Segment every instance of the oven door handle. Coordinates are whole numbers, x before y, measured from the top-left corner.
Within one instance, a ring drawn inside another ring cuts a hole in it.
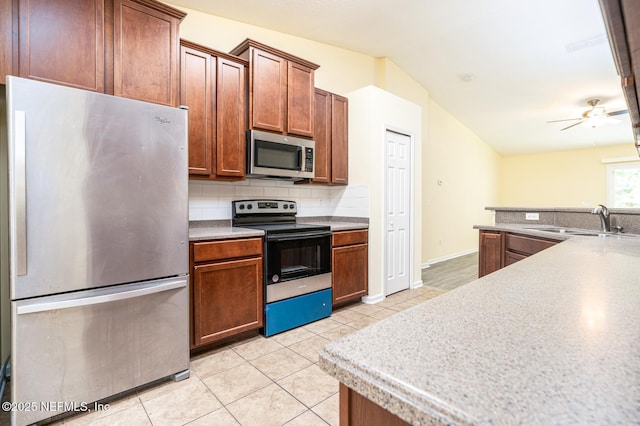
[[[331,237],[331,231],[310,231],[308,232],[301,232],[297,233],[285,234],[267,235],[265,239],[269,242],[289,241],[301,239],[321,237]]]

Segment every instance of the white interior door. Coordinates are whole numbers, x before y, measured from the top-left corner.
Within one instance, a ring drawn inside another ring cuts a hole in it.
[[[385,220],[385,269],[386,273],[385,290],[385,296],[409,288],[410,283],[410,246],[411,242],[410,233],[411,179],[411,136],[387,130],[385,137]]]

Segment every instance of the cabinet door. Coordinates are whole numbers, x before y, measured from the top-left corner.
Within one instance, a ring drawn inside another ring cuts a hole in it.
[[[13,31],[14,21],[13,4],[15,0],[9,1],[4,0],[0,2],[0,80],[1,84],[4,84],[7,75],[15,75],[13,68],[14,64],[13,49]],[[15,24],[17,27],[17,20]]]
[[[196,346],[214,341],[246,331],[263,327],[263,302],[262,257],[211,263],[194,267],[193,312],[193,345]]]
[[[314,70],[305,66],[289,61],[287,74],[288,78],[287,109],[287,133],[302,136],[313,137],[314,109]]]
[[[331,114],[331,94],[321,89],[315,89],[314,135],[315,145],[315,166],[314,170],[315,174],[313,181],[320,183],[330,183],[331,153],[331,129],[332,125]]]
[[[213,173],[212,165],[214,153],[213,148],[213,136],[215,132],[215,121],[211,119],[214,113],[215,86],[210,83],[215,80],[215,74],[212,77],[211,56],[198,50],[181,46],[181,75],[180,104],[188,106],[189,174],[194,175],[209,175]]]
[[[130,0],[114,0],[114,95],[177,107],[179,98],[178,93],[179,79],[178,52],[179,48],[178,31],[179,19],[165,13],[161,10],[151,8]]]
[[[332,95],[332,123],[331,142],[332,146],[331,163],[331,182],[335,184],[348,184],[348,102],[347,98],[337,95]]]
[[[20,0],[18,33],[19,45],[19,76],[98,92],[104,92],[104,56],[105,52],[104,37],[104,0]],[[8,1],[3,3],[12,4]]]
[[[246,145],[245,132],[246,128],[245,111],[245,68],[243,64],[222,58],[217,58],[217,138],[216,142],[217,150],[217,176],[244,177],[246,173]]]
[[[287,60],[258,49],[252,48],[251,73],[252,71],[250,93],[251,98],[250,105],[250,128],[284,133],[284,127],[287,99]]]
[[[333,304],[336,305],[346,302],[356,300],[368,293],[368,244],[359,244],[357,245],[345,246],[332,249],[332,280]]]
[[[502,267],[502,234],[498,232],[491,232],[481,231],[479,235],[480,244],[479,251],[479,277],[486,275],[499,269]]]

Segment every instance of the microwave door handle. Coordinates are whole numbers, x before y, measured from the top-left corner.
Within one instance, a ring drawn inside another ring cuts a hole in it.
[[[298,160],[297,167],[297,171],[302,171],[303,157],[303,147],[298,146],[297,148]]]

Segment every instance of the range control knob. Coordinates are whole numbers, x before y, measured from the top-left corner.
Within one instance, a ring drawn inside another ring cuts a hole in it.
[[[253,206],[252,204],[248,204],[247,207],[248,210],[250,210],[254,207]]]
[[[294,209],[294,204],[290,204],[289,207],[292,209]]]
[[[286,209],[290,208],[289,207],[289,205],[285,204],[284,204],[283,208]]]
[[[241,204],[238,206],[239,210],[244,210],[245,207],[244,204]]]

